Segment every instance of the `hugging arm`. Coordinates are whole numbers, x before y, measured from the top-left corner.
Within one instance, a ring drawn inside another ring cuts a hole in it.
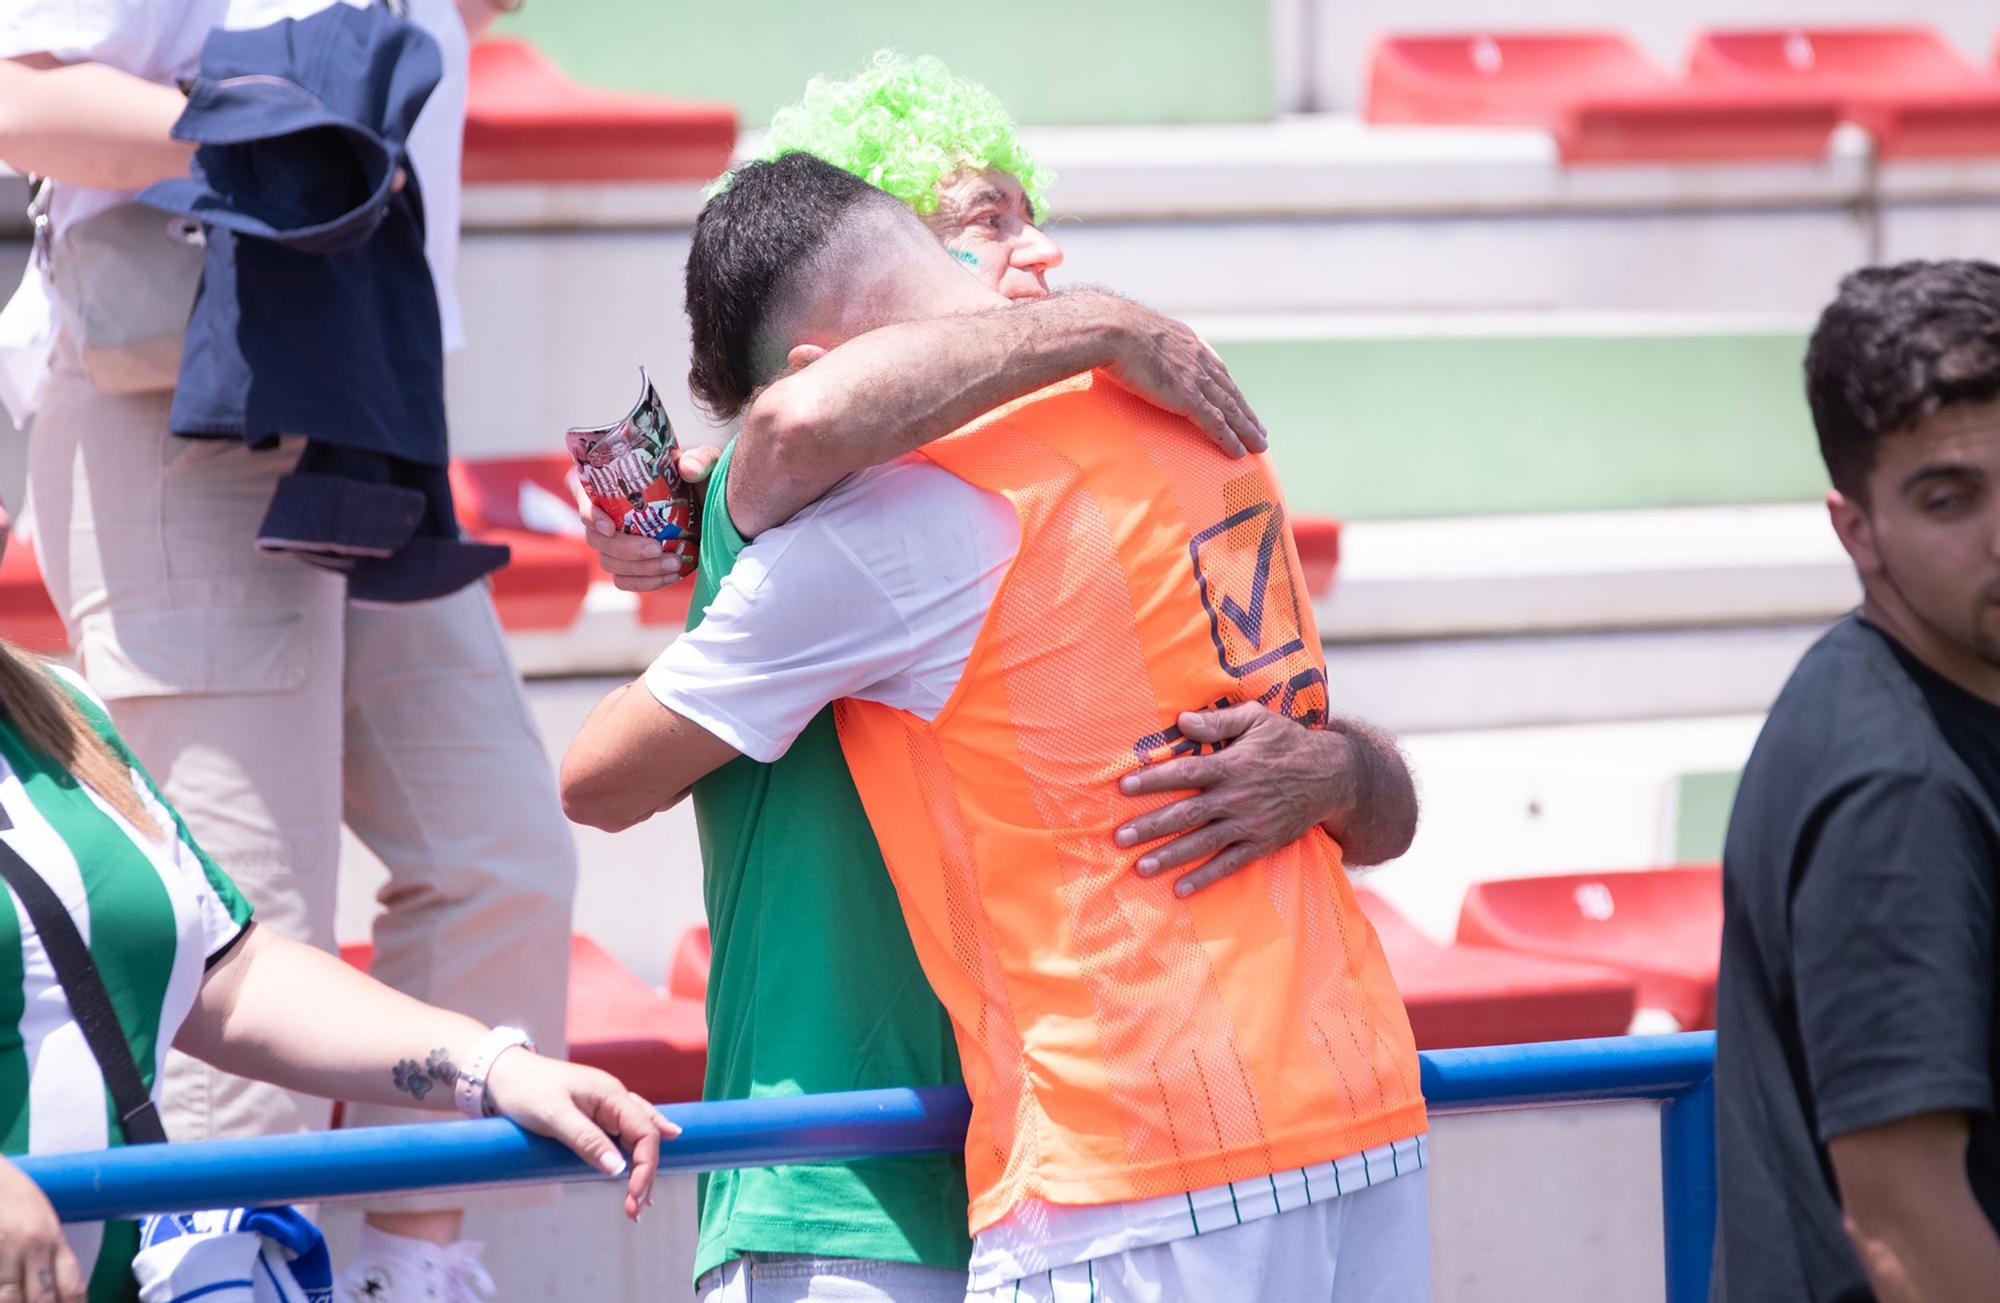
[[[747,544],[697,625],[674,640],[642,677],[617,689],[601,700],[562,759],[561,798],[570,819],[617,832],[679,802],[695,781],[743,754],[765,764],[777,761],[829,702],[855,695],[908,669],[915,653],[901,613],[870,567],[848,545],[853,530],[885,522],[892,527],[910,522],[843,491]]]
[[[743,537],[754,538],[813,502],[848,474],[893,460],[999,406],[1071,376],[1102,367],[1145,400],[1191,420],[1232,457],[1263,450],[1268,439],[1220,360],[1187,326],[1103,290],[1082,290],[979,312],[889,326],[859,336],[768,385],[748,408],[735,451],[726,501],[732,522]],[[666,586],[681,577],[680,565],[654,540],[618,533],[602,512],[593,512],[588,537],[617,588],[643,592]],[[704,479],[715,458],[714,450],[702,448],[685,452],[680,468],[690,480]]]
[[[774,382],[759,394],[746,415],[728,488],[728,507],[739,532],[749,538],[788,518],[850,473],[892,460],[950,432],[996,407],[1078,373],[1102,366],[1155,405],[1189,418],[1233,457],[1265,448],[1265,434],[1218,358],[1187,326],[1103,290],[1083,290],[980,312],[888,326],[861,335]]]
[[[1349,868],[1379,864],[1404,853],[1414,836],[1418,805],[1413,779],[1399,750],[1389,736],[1356,720],[1334,719],[1323,728],[1310,728],[1252,701],[1225,708],[1182,714],[1178,725],[1189,740],[1218,748],[1211,752],[1147,766],[1121,779],[1121,790],[1132,796],[1183,792],[1188,794],[1135,818],[1117,830],[1117,844],[1131,848],[1172,837],[1140,855],[1136,869],[1143,877],[1196,866],[1176,879],[1175,890],[1184,896],[1231,874],[1319,825],[1340,844]]]
[[[563,757],[559,778],[564,812],[572,821],[619,832],[679,803],[698,779],[736,758],[739,752],[714,734],[663,705],[640,680],[620,686],[600,701]]]

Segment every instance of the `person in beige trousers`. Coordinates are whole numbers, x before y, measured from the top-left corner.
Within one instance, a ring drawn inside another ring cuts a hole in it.
[[[575,846],[484,583],[435,601],[374,609],[349,602],[343,576],[257,549],[253,541],[276,482],[297,461],[301,440],[254,452],[238,441],[186,439],[168,432],[169,392],[106,394],[85,374],[76,341],[59,332],[30,435],[29,478],[40,564],[84,674],[198,840],[251,900],[263,925],[331,949],[342,823],[389,868],[374,934],[374,976],[426,1002],[529,1030],[545,1054],[562,1055]],[[158,0],[29,0],[0,26],[0,159],[84,191],[123,191],[185,169],[188,147],[167,138],[201,33],[222,22],[241,27],[317,9],[324,0],[170,0],[183,22],[150,22]],[[361,1254],[344,1279],[342,1297],[468,1299],[492,1289],[472,1246],[456,1244],[464,1196],[374,1203]],[[438,36],[448,72],[426,113],[444,114],[429,154],[413,136],[413,158],[434,228],[430,246],[449,341],[456,325],[450,294],[467,37],[491,21],[495,0],[411,0],[411,17]],[[243,1080],[177,1055],[168,1070],[163,1121],[176,1141],[325,1127],[329,1103]],[[350,1126],[417,1120],[422,1114],[366,1105],[347,1111]]]

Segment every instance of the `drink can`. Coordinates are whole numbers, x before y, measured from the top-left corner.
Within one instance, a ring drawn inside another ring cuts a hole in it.
[[[626,417],[605,426],[570,428],[564,437],[586,496],[625,533],[654,538],[681,560],[684,572],[694,566],[698,552],[700,486],[688,484],[679,473],[677,440],[657,391],[642,367],[642,393]]]

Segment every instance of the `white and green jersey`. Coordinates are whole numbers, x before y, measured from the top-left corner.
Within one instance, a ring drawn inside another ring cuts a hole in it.
[[[0,835],[63,901],[98,967],[141,1075],[153,1091],[172,1040],[190,1008],[210,959],[228,948],[249,920],[250,908],[225,875],[199,849],[114,732],[102,707],[75,676],[58,670],[91,722],[129,764],[136,789],[163,835],[145,836],[54,761],[27,746],[10,722],[0,715],[0,805],[12,826]],[[105,1082],[25,910],[11,889],[0,893],[0,1153],[11,1155],[89,1150],[122,1143]],[[91,1301],[137,1298],[129,1270],[137,1234],[130,1222],[64,1228],[80,1264],[90,1276]]]

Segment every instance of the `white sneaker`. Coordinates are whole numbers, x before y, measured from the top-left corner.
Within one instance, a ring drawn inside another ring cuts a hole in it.
[[[340,1303],[478,1303],[496,1298],[497,1286],[479,1260],[484,1245],[475,1241],[458,1241],[447,1246],[391,1234],[365,1224],[361,1245],[340,1278],[335,1295]]]

